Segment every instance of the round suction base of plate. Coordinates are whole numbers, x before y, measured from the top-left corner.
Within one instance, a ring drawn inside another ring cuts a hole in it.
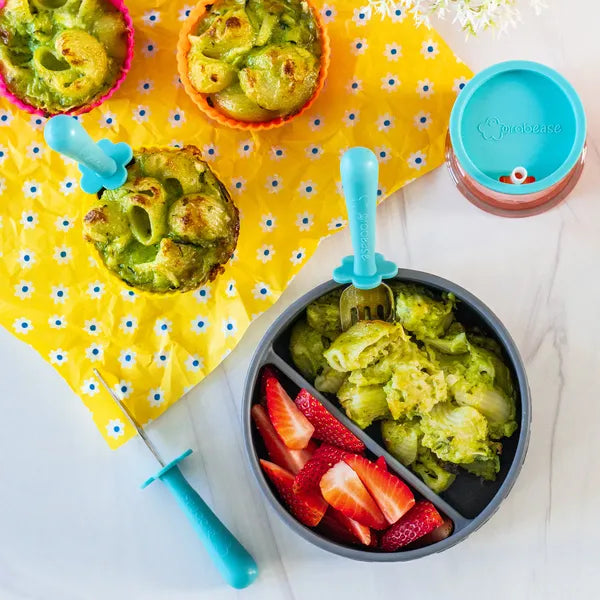
[[[561,181],[547,189],[525,197],[494,192],[483,186],[468,175],[459,163],[453,150],[449,134],[446,139],[445,158],[450,174],[457,188],[464,197],[480,209],[498,216],[509,217],[526,217],[540,214],[560,204],[571,192],[579,180],[584,167],[586,148],[585,146],[579,158],[569,173]]]

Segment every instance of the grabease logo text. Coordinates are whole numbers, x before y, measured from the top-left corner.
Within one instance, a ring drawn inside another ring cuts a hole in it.
[[[492,140],[497,141],[501,140],[504,136],[517,134],[536,135],[557,134],[563,131],[562,127],[560,123],[532,123],[524,122],[513,124],[508,124],[504,123],[497,117],[489,117],[476,126],[479,132],[485,140]]]

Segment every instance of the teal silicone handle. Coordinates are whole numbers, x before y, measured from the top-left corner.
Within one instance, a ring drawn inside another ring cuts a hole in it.
[[[187,481],[177,466],[173,466],[159,475],[159,479],[165,483],[188,518],[204,544],[213,562],[227,583],[238,590],[247,587],[256,579],[258,572],[257,564],[249,553],[217,517]]]
[[[75,119],[66,115],[59,115],[49,120],[44,130],[45,140],[52,149],[78,162],[103,177],[111,177],[117,170],[117,163],[100,148],[92,139],[79,122]]]
[[[360,277],[370,277],[374,275],[377,269],[375,255],[375,233],[376,205],[378,182],[378,163],[373,151],[363,147],[356,147],[346,151],[341,160],[341,174],[343,189],[345,196],[354,255],[354,275]]]

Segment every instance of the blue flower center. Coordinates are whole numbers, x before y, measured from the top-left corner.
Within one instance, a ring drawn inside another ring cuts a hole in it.
[[[306,188],[306,192],[308,193],[312,193],[313,189],[312,186],[307,186]]]
[[[95,390],[95,384],[91,383],[89,386],[89,388],[91,391]],[[63,356],[59,355],[60,358],[59,359],[63,358],[61,357]]]
[[[159,393],[155,393],[153,397],[155,401],[159,401],[160,399],[160,395]]]
[[[270,251],[267,249],[264,250],[264,255],[267,256],[270,254]]]
[[[356,45],[357,50],[358,49],[361,49],[363,46],[362,42],[358,42]]]
[[[93,290],[95,293],[99,293],[100,292],[100,288],[99,286],[95,286],[93,289]]]
[[[128,327],[132,327],[133,324],[132,321],[131,322],[130,320],[126,322],[126,326]]]
[[[37,189],[37,187],[32,185],[30,189],[31,193],[36,193]]]
[[[461,89],[463,89],[465,85],[464,83],[460,83],[459,85],[459,89],[463,90]]]
[[[392,56],[393,55],[396,55],[397,53],[397,49],[393,48],[392,48],[390,52]]]
[[[333,14],[332,13],[331,9],[327,9],[325,12],[325,14],[328,18],[329,17]]]
[[[320,119],[315,119],[314,124],[314,125],[318,127],[319,126],[321,122]]]
[[[120,389],[121,393],[125,394],[126,393],[128,388],[126,388],[128,387],[123,385]]]
[[[314,147],[313,147],[311,151],[313,155],[318,154],[318,148]]]
[[[156,15],[150,15],[149,20],[151,21],[155,21],[156,19]]]
[[[32,222],[34,220],[32,216],[28,216],[26,220],[29,222]]]
[[[246,151],[248,151],[250,148],[248,144],[247,144],[243,146],[243,150]]]
[[[297,259],[301,259],[302,257],[302,253],[297,253],[296,256]]]
[[[58,290],[57,292],[57,296],[60,297],[61,297],[65,294],[64,293],[62,290]]]
[[[99,351],[97,348],[95,348],[92,350],[92,354],[94,355],[98,355]]]
[[[42,120],[40,119],[36,119],[35,122],[36,125],[40,125],[42,124]]]
[[[395,16],[401,16],[402,12],[400,9],[396,9],[394,13]]]
[[[89,331],[96,331],[96,325],[92,325],[94,324],[90,325],[89,329],[91,330]]]
[[[377,196],[381,196],[382,195],[382,191],[383,190],[379,189],[377,191]]]
[[[128,362],[130,362],[132,357],[130,356],[132,355],[126,355],[125,357],[125,361]]]
[[[417,157],[415,160],[416,163],[419,164],[423,161],[422,160],[420,157]]]
[[[139,111],[139,115],[142,117],[145,116],[146,112],[144,109],[142,109]]]
[[[116,424],[113,428],[113,430],[116,434],[117,433],[120,431],[120,427],[117,425]]]
[[[33,151],[34,155],[35,154],[39,153],[40,149],[38,147],[34,147],[32,151]]]
[[[427,47],[427,51],[431,53],[432,52],[434,51],[434,47],[430,45]]]
[[[425,123],[427,120],[428,119],[424,116],[423,115],[420,119],[421,124],[422,123]]]
[[[308,224],[309,223],[309,219],[306,217],[305,216],[302,220],[303,225],[304,224]]]
[[[143,85],[143,89],[147,90],[150,89],[150,84],[148,83],[144,83]]]
[[[113,120],[111,117],[110,117],[106,119],[106,123],[108,124],[112,124]]]
[[[179,114],[175,114],[174,116],[174,120],[177,121],[179,121],[181,117],[180,116]]]
[[[28,290],[29,289],[28,286],[23,286],[22,289],[22,291],[26,293]]]
[[[211,148],[208,150],[208,154],[210,155],[214,155],[215,151],[213,148]]]
[[[71,223],[67,220],[63,220],[64,221],[62,223],[63,227],[68,227],[70,224]]]
[[[25,262],[29,262],[30,258],[30,256],[29,255],[25,255],[23,258],[23,259]]]
[[[233,328],[233,324],[229,323],[228,323],[226,327],[227,329],[227,330],[231,331]]]
[[[24,322],[21,325],[22,328],[25,329],[28,327],[28,323]]]
[[[198,321],[197,326],[200,328],[204,327],[204,321]]]
[[[279,150],[276,150],[276,154],[277,156],[281,156],[283,155],[283,151],[281,149],[277,149]]]
[[[66,182],[65,187],[67,188],[71,188],[73,184],[71,183],[73,182],[68,181],[70,182]]]
[[[8,120],[8,116],[6,115],[2,115],[0,118],[1,121],[6,122]]]
[[[60,257],[62,258],[66,258],[67,254],[64,250],[60,252]]]
[[[429,92],[429,87],[428,85],[424,85],[423,87],[423,91],[427,92],[428,90]]]
[[[151,44],[150,43],[147,47],[147,49],[150,53],[151,52],[154,50],[154,46]]]
[[[168,328],[168,326],[167,325],[163,323],[160,328],[161,328],[162,331],[166,331]]]
[[[271,184],[273,188],[278,186],[278,182],[277,180],[273,180]]]
[[[353,82],[351,86],[353,90],[354,89],[357,89],[359,86],[357,82]]]
[[[56,320],[55,323],[56,326],[60,327],[62,324],[63,323],[59,320]]]
[[[165,360],[166,362],[166,355],[160,355],[159,358],[159,360],[164,362]]]
[[[204,290],[200,290],[199,295],[203,297],[206,296],[206,291]]]
[[[56,357],[56,358],[58,361],[62,361],[63,357],[61,354],[58,354]],[[91,389],[93,389],[92,386]]]
[[[242,183],[238,181],[239,182],[236,182],[235,186],[238,190],[239,189],[242,187]]]
[[[135,296],[135,291],[134,293],[131,289],[129,292],[128,290],[128,295],[131,297]]]
[[[266,221],[266,225],[269,227],[271,227],[273,223],[271,219],[267,219]]]
[[[198,367],[199,365],[199,361],[197,360],[193,360],[192,362],[192,366],[194,367]]]
[[[385,127],[389,127],[391,125],[391,121],[387,119],[383,121],[385,122],[383,123]]]

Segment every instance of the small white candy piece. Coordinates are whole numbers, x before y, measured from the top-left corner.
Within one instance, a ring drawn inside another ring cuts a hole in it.
[[[523,166],[519,166],[514,168],[510,175],[510,179],[513,184],[521,185],[526,179],[528,175],[527,171]]]

